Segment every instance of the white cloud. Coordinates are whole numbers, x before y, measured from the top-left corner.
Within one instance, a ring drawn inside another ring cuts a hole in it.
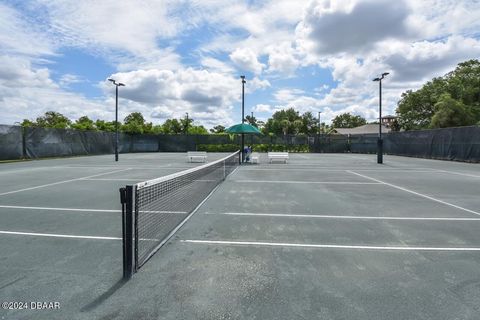
[[[7,54],[25,55],[35,57],[41,55],[52,55],[55,50],[53,43],[41,32],[37,30],[35,23],[29,21],[13,8],[11,8],[4,4],[0,3],[0,49],[2,53]]]
[[[254,106],[252,110],[254,111],[252,112],[272,112],[273,109],[272,109],[271,105],[265,104],[258,104]]]
[[[126,84],[126,86],[121,88],[121,97],[130,101],[131,105],[141,109],[142,113],[148,118],[183,117],[187,111],[191,117],[201,119],[206,124],[230,122],[229,116],[232,108],[232,104],[240,99],[240,80],[220,73],[188,68],[175,71],[154,69],[133,71],[113,74],[112,77]],[[105,82],[102,86],[106,92],[112,92],[112,87]]]
[[[56,111],[61,113],[72,119],[76,119],[81,116],[86,115],[92,118],[112,119],[112,115],[114,110],[114,102],[106,104],[102,101],[89,100],[78,94],[63,91],[50,77],[49,71],[44,68],[35,69],[25,60],[18,58],[0,57],[0,97],[0,111],[3,123],[10,123],[21,122],[24,118],[33,119],[41,115],[47,111]]]
[[[480,56],[480,42],[478,38],[480,7],[477,0],[403,0],[397,1],[377,0],[277,0],[238,2],[227,5],[221,0],[197,0],[149,2],[128,1],[118,2],[112,0],[69,2],[58,0],[33,0],[24,5],[0,4],[0,97],[0,109],[3,121],[17,121],[22,118],[56,108],[70,116],[84,115],[112,117],[113,85],[101,83],[105,96],[93,100],[61,89],[79,81],[91,81],[71,74],[64,74],[57,83],[51,75],[62,75],[53,63],[58,52],[80,49],[83,53],[103,59],[118,71],[113,75],[128,85],[121,89],[120,113],[122,117],[135,110],[142,111],[147,118],[155,120],[183,116],[186,111],[205,124],[228,124],[233,115],[233,105],[239,103],[241,95],[240,73],[251,71],[256,77],[247,80],[246,93],[254,95],[256,91],[266,90],[254,100],[254,111],[269,113],[284,107],[293,107],[302,112],[323,110],[322,120],[343,112],[353,112],[374,121],[378,106],[378,85],[370,80],[385,71],[391,72],[384,83],[384,109],[392,114],[401,93],[408,89],[416,89],[426,81],[454,69],[457,63]],[[309,66],[319,77],[293,78],[299,68]],[[318,79],[327,79],[328,83],[317,83]],[[197,43],[195,32],[202,32]]]
[[[201,65],[210,71],[223,73],[226,74],[233,73],[234,69],[228,64],[220,60],[210,57],[205,57],[201,59]]]
[[[264,68],[264,64],[262,64],[258,61],[257,56],[251,49],[247,48],[238,48],[231,53],[229,57],[236,66],[242,71],[250,71],[256,74],[260,74]]]
[[[480,56],[480,41],[470,38],[466,38],[459,36],[452,36],[445,40],[432,42],[424,41],[409,44],[401,43],[389,50],[388,55],[384,58],[384,62],[394,71],[393,76],[396,81],[426,80],[435,76],[440,76],[454,68],[457,63]]]
[[[393,2],[389,0],[339,1],[313,1],[306,11],[303,21],[299,24],[297,32],[305,41],[310,42],[311,49],[318,54],[331,54],[343,52],[355,52],[362,50],[371,49],[373,45],[383,40],[394,38],[405,38],[413,35],[413,30],[409,29],[408,19],[411,11],[406,1],[400,0]]]
[[[263,90],[272,86],[268,80],[262,80],[257,77],[252,78],[254,79],[247,79],[246,88],[246,93],[252,93],[258,90]]]
[[[275,46],[270,46],[267,50],[269,54],[268,57],[269,73],[278,72],[283,75],[289,76],[293,75],[296,70],[301,63],[297,56],[297,52],[292,47],[290,42],[284,42],[280,44]]]
[[[71,84],[78,83],[86,82],[87,80],[77,75],[71,74],[65,74],[60,78],[59,83],[59,84],[61,87],[68,88]]]
[[[24,87],[51,88],[57,87],[50,78],[50,71],[46,68],[40,68],[34,69],[31,65],[30,60],[26,58],[15,57],[7,55],[0,56],[0,85],[5,88],[20,88]]]

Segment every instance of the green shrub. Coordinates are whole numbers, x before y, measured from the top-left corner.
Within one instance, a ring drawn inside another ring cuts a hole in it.
[[[239,150],[239,146],[235,144],[201,144],[197,145],[197,151],[216,152],[233,152]]]
[[[296,153],[303,152],[301,153],[310,152],[309,146],[307,145],[294,145],[274,144],[257,144],[252,146],[253,151],[256,152],[267,152],[271,151],[276,152],[289,152]]]
[[[253,152],[267,152],[271,151],[276,152],[306,153],[310,152],[309,145],[296,145],[274,144],[254,144],[252,146]],[[200,144],[196,146],[198,151],[215,152],[233,152],[238,150],[241,148],[236,144]]]

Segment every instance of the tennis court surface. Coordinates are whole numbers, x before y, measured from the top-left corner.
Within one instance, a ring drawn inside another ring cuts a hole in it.
[[[81,157],[0,164],[0,301],[7,302],[58,302],[60,308],[41,310],[0,310],[0,319],[403,319],[478,319],[480,314],[480,164],[385,156],[383,165],[376,164],[376,155],[352,154],[290,154],[289,164],[269,164],[265,154],[260,154],[260,165],[242,165],[229,175],[168,242],[128,281],[122,281],[122,221],[119,187],[181,171],[201,164],[187,163],[184,153],[151,153],[147,154],[122,154],[118,163],[113,162],[113,156]],[[228,154],[209,154],[209,163]]]

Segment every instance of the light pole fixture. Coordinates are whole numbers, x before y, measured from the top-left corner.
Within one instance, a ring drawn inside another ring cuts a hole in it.
[[[117,82],[114,79],[110,78],[107,80],[111,82],[116,86],[116,90],[115,117],[115,161],[118,161],[118,146],[119,142],[118,125],[118,87],[121,86],[125,86],[125,84]]]
[[[382,165],[383,161],[383,150],[382,129],[382,80],[389,74],[388,72],[384,72],[381,76],[374,79],[372,80],[379,82],[379,133],[377,143],[377,163]]]
[[[244,113],[244,88],[246,81],[245,82],[245,77],[244,75],[240,76],[240,77],[242,81],[242,124],[243,124],[245,120]],[[245,158],[244,150],[245,146],[244,145],[244,133],[242,133],[241,140],[241,155],[242,153],[241,161],[244,162]]]

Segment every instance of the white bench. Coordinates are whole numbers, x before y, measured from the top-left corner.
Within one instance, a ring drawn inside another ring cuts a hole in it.
[[[252,153],[251,157],[250,155],[250,160],[252,164],[255,163],[257,163],[258,165],[259,161],[259,155],[255,153]]]
[[[268,152],[268,154],[269,162],[271,163],[276,160],[283,160],[285,164],[286,163],[287,163],[289,157],[288,152]]]
[[[188,162],[206,162],[207,160],[207,152],[203,151],[187,151],[187,158]],[[199,161],[194,161],[197,160]]]

